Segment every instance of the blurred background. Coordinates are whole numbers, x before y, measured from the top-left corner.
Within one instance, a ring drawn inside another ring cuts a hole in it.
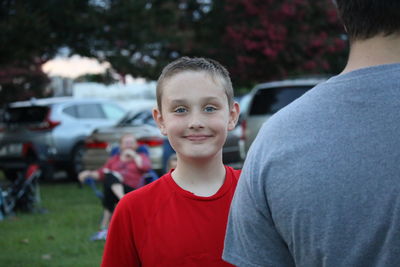
[[[154,81],[158,76],[162,67],[172,60],[184,55],[210,57],[222,62],[230,71],[237,94],[242,94],[250,89],[256,83],[303,74],[337,73],[344,64],[347,40],[330,0],[313,1],[309,0],[175,0],[70,0],[66,1],[44,0],[0,0],[0,104],[35,97],[66,95],[74,95],[74,83],[93,82],[109,85],[117,83],[127,84],[138,78],[142,81]]]

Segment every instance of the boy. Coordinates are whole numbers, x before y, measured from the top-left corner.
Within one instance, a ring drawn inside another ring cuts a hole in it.
[[[109,223],[116,204],[124,195],[126,193],[143,186],[144,182],[143,175],[151,169],[151,162],[147,155],[136,152],[138,145],[135,137],[131,134],[124,134],[120,140],[120,153],[109,158],[102,168],[95,170],[85,170],[80,173],[78,177],[79,181],[83,184],[86,179],[91,178],[104,181],[104,193],[103,204],[104,208],[103,215],[100,225],[100,231],[95,234],[91,237],[91,240],[105,240]]]
[[[153,183],[124,197],[118,205],[112,220],[110,234],[106,242],[102,266],[232,266],[221,259],[227,218],[230,205],[240,172],[224,165],[222,161],[222,150],[228,131],[234,129],[239,113],[239,105],[233,99],[233,91],[228,72],[218,62],[208,59],[182,57],[165,67],[158,81],[157,90],[157,98],[158,108],[153,110],[153,115],[162,133],[167,136],[177,155],[178,160],[177,167]]]

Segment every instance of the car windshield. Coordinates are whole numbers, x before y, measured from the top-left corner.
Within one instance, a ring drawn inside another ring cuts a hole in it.
[[[268,88],[258,91],[255,96],[249,113],[252,115],[261,115],[269,113],[274,113],[287,105],[302,95],[312,87],[306,87],[297,87],[275,88]]]
[[[4,113],[4,121],[8,123],[39,123],[44,121],[48,113],[48,107],[39,106],[35,106],[33,107],[28,107],[8,108]]]
[[[139,126],[145,124],[156,126],[156,124],[152,116],[152,112],[150,111],[141,111],[143,112],[133,113],[129,113],[117,124],[120,126]]]

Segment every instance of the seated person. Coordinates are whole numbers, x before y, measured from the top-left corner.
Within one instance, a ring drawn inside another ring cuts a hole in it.
[[[105,240],[109,223],[115,207],[119,200],[127,193],[144,185],[144,179],[143,175],[151,169],[151,163],[149,157],[144,153],[138,153],[137,151],[138,145],[135,137],[131,134],[126,134],[121,137],[120,144],[120,153],[113,156],[108,159],[104,166],[97,170],[85,170],[79,173],[78,179],[82,184],[87,178],[92,178],[95,180],[103,180],[104,184],[104,195],[103,202],[104,210],[102,219],[100,225],[100,231],[91,238],[93,240]]]

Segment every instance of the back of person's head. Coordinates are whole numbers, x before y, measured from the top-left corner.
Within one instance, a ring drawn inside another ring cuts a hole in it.
[[[337,7],[341,19],[351,40],[364,40],[375,36],[382,35],[400,34],[400,0],[333,0]]]
[[[192,71],[205,72],[211,76],[209,77],[217,81],[221,81],[228,99],[229,107],[234,103],[234,94],[232,85],[229,73],[226,68],[216,61],[212,59],[196,57],[194,58],[185,57],[181,57],[167,65],[163,70],[158,80],[156,92],[157,96],[157,102],[158,108],[161,112],[162,91],[165,81],[177,74],[187,71]]]

